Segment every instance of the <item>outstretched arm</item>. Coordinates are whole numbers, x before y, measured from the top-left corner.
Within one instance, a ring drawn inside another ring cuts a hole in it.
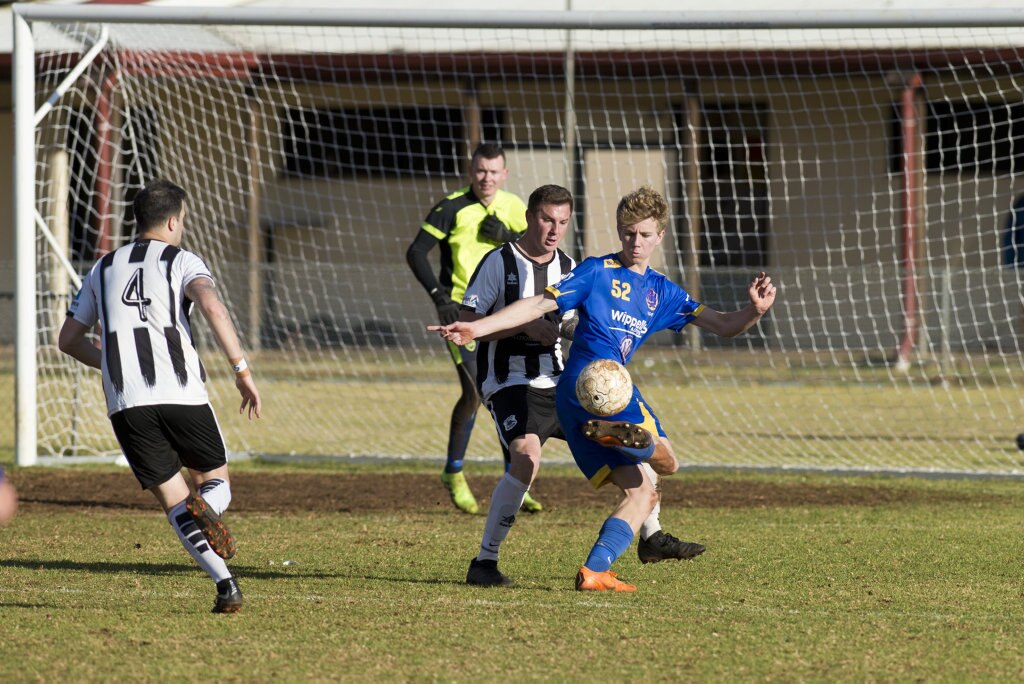
[[[236,371],[236,386],[242,398],[239,412],[244,413],[248,408],[248,416],[251,421],[252,416],[261,417],[261,401],[260,396],[246,363],[237,333],[226,308],[218,296],[214,283],[208,278],[199,277],[192,280],[185,288],[186,295],[194,302],[208,322],[219,345]]]
[[[472,321],[459,321],[445,326],[428,326],[426,330],[439,332],[443,338],[453,342],[458,345],[464,345],[476,339],[482,338],[529,323],[549,312],[557,310],[558,306],[553,296],[549,292],[519,300],[491,315]]]
[[[773,305],[776,297],[776,289],[769,276],[762,272],[757,275],[748,288],[748,296],[751,302],[743,309],[726,313],[707,308],[693,321],[695,325],[723,337],[734,337],[746,331],[758,322],[761,318]]]
[[[559,325],[545,318],[540,318],[528,323],[478,338],[481,341],[490,341],[502,339],[513,336],[521,332],[525,334],[533,340],[545,345],[553,345],[559,338]],[[463,308],[460,312],[459,322],[472,322],[482,319],[484,315]]]

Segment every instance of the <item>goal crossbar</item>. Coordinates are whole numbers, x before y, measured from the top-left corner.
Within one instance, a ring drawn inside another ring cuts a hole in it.
[[[897,9],[833,10],[656,11],[583,11],[579,10],[479,11],[470,16],[460,11],[430,10],[367,10],[294,7],[286,9],[253,7],[241,8],[220,8],[105,5],[76,6],[14,3],[11,11],[28,21],[82,21],[110,23],[194,24],[241,24],[261,26],[301,26],[305,25],[428,28],[564,29],[595,30],[648,29],[652,30],[884,28],[1024,27],[1024,8],[983,8],[971,10],[901,10]]]

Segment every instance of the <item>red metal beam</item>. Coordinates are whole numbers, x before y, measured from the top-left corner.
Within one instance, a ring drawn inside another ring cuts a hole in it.
[[[904,284],[903,290],[904,312],[903,334],[897,356],[897,367],[908,368],[911,354],[916,343],[917,314],[916,238],[920,228],[918,210],[920,193],[921,133],[918,129],[919,113],[917,103],[918,94],[923,84],[921,74],[915,73],[906,81],[901,98],[903,154],[903,179],[904,183],[903,202],[904,224],[903,244],[904,252],[903,256]]]

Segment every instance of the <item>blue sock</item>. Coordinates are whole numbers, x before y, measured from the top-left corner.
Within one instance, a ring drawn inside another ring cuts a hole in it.
[[[655,450],[655,442],[653,439],[650,444],[645,448],[627,447],[623,446],[619,447],[615,447],[619,452],[638,461],[643,461],[649,459],[653,454]]]
[[[592,571],[599,572],[604,572],[610,569],[612,563],[623,553],[628,549],[633,540],[634,536],[632,529],[624,520],[610,516],[602,526],[599,536],[586,561],[585,566]]]

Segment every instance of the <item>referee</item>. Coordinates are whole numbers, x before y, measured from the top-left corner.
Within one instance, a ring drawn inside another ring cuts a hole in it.
[[[526,208],[520,198],[501,189],[508,176],[504,151],[497,144],[483,143],[473,153],[470,166],[470,184],[446,196],[429,211],[406,255],[410,268],[435,305],[439,322],[444,325],[456,322],[467,285],[480,260],[494,248],[515,240],[526,230]],[[477,410],[481,402],[477,389],[476,344],[460,347],[447,343],[461,385],[461,395],[451,413],[446,463],[441,478],[456,508],[470,514],[478,513],[478,505],[465,479],[463,465]],[[436,275],[430,260],[430,252],[440,245],[440,271]],[[542,506],[528,495],[522,509],[528,512],[540,512]],[[506,453],[505,469],[510,468]]]
[[[240,413],[247,412],[249,418],[261,416],[261,401],[229,314],[219,297],[210,270],[199,256],[180,248],[186,225],[186,191],[167,180],[156,180],[137,193],[133,207],[138,230],[137,239],[102,257],[91,269],[70,308],[59,337],[59,349],[88,366],[100,369],[108,413],[121,449],[140,485],[155,495],[184,548],[217,585],[213,613],[235,613],[242,608],[242,594],[225,561],[235,554],[234,540],[220,517],[231,500],[225,444],[205,388],[206,372],[195,348],[188,315],[193,304],[202,312],[234,372],[241,399]],[[99,349],[86,335],[97,323],[101,324]],[[196,493],[192,493],[180,470],[186,465]]]

